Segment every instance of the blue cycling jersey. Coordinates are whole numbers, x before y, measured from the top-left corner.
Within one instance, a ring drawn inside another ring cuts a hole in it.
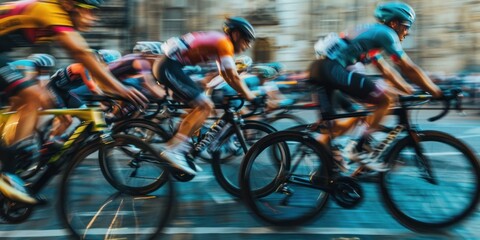
[[[359,61],[364,62],[368,62],[380,57],[380,51],[384,51],[395,59],[401,58],[405,53],[401,45],[400,40],[396,32],[391,28],[383,24],[377,23],[378,24],[361,25],[351,31],[345,32],[343,39],[346,43],[341,45],[340,47],[334,50],[333,57],[330,58],[337,61],[344,66],[351,65]]]

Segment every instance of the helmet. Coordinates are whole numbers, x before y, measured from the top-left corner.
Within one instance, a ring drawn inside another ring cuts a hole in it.
[[[387,2],[389,3],[379,4],[375,10],[374,15],[378,20],[385,23],[394,20],[400,20],[402,25],[410,27],[415,21],[416,14],[412,7],[405,3],[401,2]]]
[[[284,69],[285,69],[285,65],[279,62],[269,62],[271,63],[266,63],[265,65],[270,67],[276,70],[277,73],[283,73]]]
[[[252,73],[257,75],[262,78],[272,78],[276,76],[277,76],[278,72],[272,67],[264,65],[257,65],[252,68]]]
[[[159,55],[163,54],[161,47],[162,43],[161,42],[151,41],[140,41],[136,43],[133,49],[133,52],[137,52],[147,54],[152,54]]]
[[[252,64],[253,62],[251,57],[244,55],[242,55],[235,58],[235,64],[238,71],[245,70],[249,68]]]
[[[234,30],[237,30],[241,32],[243,36],[244,36],[251,40],[255,40],[256,36],[255,31],[253,27],[246,19],[239,17],[230,17],[232,18],[227,18],[225,22],[224,21],[223,31],[228,34],[229,33]]]
[[[97,52],[101,60],[102,59],[107,64],[117,60],[122,57],[121,53],[119,51],[111,49],[101,49],[97,51]]]
[[[28,59],[33,61],[37,67],[42,68],[51,68],[55,67],[56,63],[56,59],[51,55],[47,54],[33,54],[29,56],[28,55]]]
[[[89,9],[98,8],[103,4],[104,0],[72,0],[73,2],[77,7]]]

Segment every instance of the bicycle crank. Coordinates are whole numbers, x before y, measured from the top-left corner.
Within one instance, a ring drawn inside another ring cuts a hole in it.
[[[362,186],[353,178],[344,176],[342,176],[335,179],[332,184],[332,195],[335,202],[340,206],[344,208],[350,209],[355,207],[363,201],[364,198]]]

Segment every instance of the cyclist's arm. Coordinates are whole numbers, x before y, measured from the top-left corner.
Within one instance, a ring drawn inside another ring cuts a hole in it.
[[[221,75],[228,84],[247,99],[249,101],[255,99],[255,95],[251,92],[247,86],[240,78],[238,74],[232,57],[231,56],[221,57],[219,64],[218,62],[219,67],[219,71]]]
[[[90,73],[88,71],[82,64],[77,63],[69,66],[72,73],[80,75],[81,78],[84,83],[88,88],[90,91],[94,92],[96,91],[98,87],[91,77]]]
[[[413,90],[411,86],[407,83],[397,71],[389,65],[385,59],[380,57],[375,62],[375,64],[381,73],[384,79],[385,79],[391,82],[395,87],[396,88],[404,93],[408,94],[412,94]]]
[[[427,91],[435,97],[441,97],[442,93],[439,87],[433,83],[431,79],[427,76],[423,70],[414,63],[407,55],[404,55],[395,62],[401,70],[403,74],[417,85],[423,89],[421,90]]]
[[[89,49],[88,45],[85,40],[78,32],[74,31],[66,31],[58,33],[57,38],[59,42],[70,54],[76,61],[82,63],[91,73],[93,77],[97,80],[99,85],[105,86],[105,90],[107,89],[112,92],[128,98],[138,104],[144,105],[142,104],[148,101],[145,96],[137,91],[131,91],[118,82],[111,74],[111,73],[98,62],[97,61],[92,53],[87,49]]]

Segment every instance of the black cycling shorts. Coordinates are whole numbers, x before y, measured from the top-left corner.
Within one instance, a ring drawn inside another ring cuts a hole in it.
[[[20,71],[7,63],[12,62],[6,55],[0,54],[0,91],[4,92],[6,95],[8,97],[16,95],[20,91],[37,83],[32,79],[25,79],[24,75]]]
[[[153,69],[155,71],[154,75],[158,76],[158,80],[174,93],[175,97],[179,98],[182,102],[188,104],[193,107],[197,106],[197,102],[203,98],[203,91],[182,69],[184,65],[174,60],[168,58],[164,58],[160,64]]]
[[[332,104],[333,91],[337,89],[343,92],[361,102],[373,104],[377,104],[384,95],[383,89],[374,82],[366,77],[365,75],[355,72],[346,71],[346,68],[336,61],[328,59],[321,59],[313,62],[310,66],[310,76],[308,82],[318,87],[318,98],[322,114],[335,114]]]

